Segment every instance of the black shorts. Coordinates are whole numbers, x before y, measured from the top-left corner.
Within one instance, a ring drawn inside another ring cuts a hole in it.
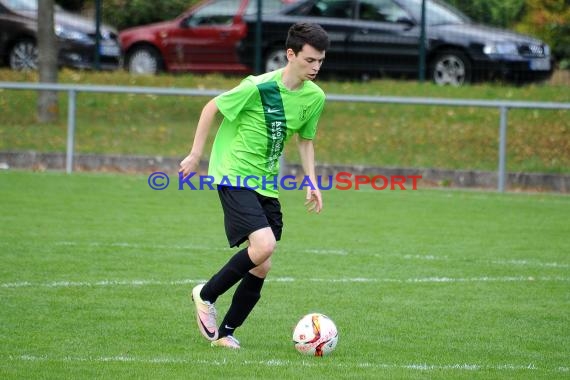
[[[250,189],[244,188],[234,188],[226,186],[218,186],[218,192],[224,213],[224,224],[227,237],[230,247],[238,246],[248,239],[249,234],[266,227],[271,227],[277,242],[281,239],[283,225],[280,201],[276,198],[264,196]]]

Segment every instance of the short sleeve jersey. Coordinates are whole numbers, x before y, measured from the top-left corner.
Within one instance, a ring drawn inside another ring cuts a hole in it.
[[[215,138],[209,164],[209,176],[214,177],[214,184],[248,187],[265,196],[278,197],[277,175],[279,171],[279,160],[285,144],[294,133],[305,139],[314,139],[317,129],[317,125],[325,103],[325,95],[321,88],[311,81],[303,82],[302,87],[294,91],[287,89],[282,82],[282,69],[256,76],[248,76],[239,85],[215,98],[216,105],[224,117]]]

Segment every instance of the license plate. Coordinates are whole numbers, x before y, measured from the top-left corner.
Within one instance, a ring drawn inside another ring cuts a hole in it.
[[[120,47],[114,44],[101,44],[100,47],[99,51],[100,55],[105,56],[111,56],[115,57],[120,55]]]
[[[550,59],[546,58],[532,60],[530,60],[530,69],[536,71],[547,71],[551,69]]]

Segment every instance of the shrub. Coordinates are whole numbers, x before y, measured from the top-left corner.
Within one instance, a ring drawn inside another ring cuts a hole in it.
[[[466,14],[476,22],[506,28],[511,26],[522,17],[524,10],[525,0],[448,0],[448,3],[454,6]]]
[[[137,0],[105,0],[102,5],[102,12],[104,21],[110,24],[121,30],[129,27],[157,22],[171,19],[177,16],[197,2],[197,0],[165,0],[159,1]]]
[[[516,31],[532,34],[544,40],[551,46],[554,56],[560,61],[568,61],[570,58],[570,8],[568,5],[568,0],[527,0],[525,15],[515,27]]]

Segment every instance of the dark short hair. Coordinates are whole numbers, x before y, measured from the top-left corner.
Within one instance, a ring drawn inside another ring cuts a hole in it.
[[[289,28],[286,44],[287,49],[291,48],[296,55],[303,47],[306,43],[317,50],[322,52],[327,50],[330,44],[330,41],[327,33],[320,25],[313,23],[296,23]]]

